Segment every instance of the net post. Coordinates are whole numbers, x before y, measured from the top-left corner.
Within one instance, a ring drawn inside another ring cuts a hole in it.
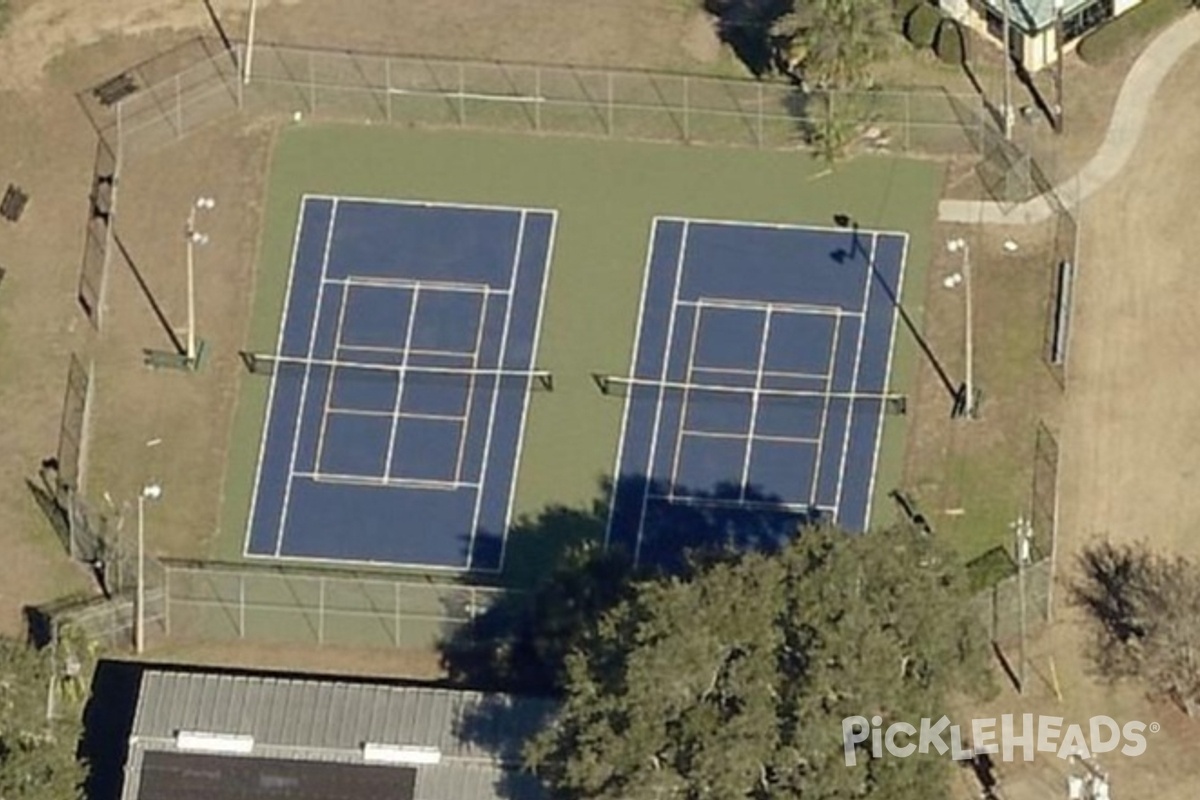
[[[535,88],[535,99],[534,103],[535,121],[535,130],[540,133],[542,129],[542,113],[541,109],[542,103],[542,70],[540,66],[534,66]]]
[[[385,85],[385,98],[386,110],[385,108],[386,119],[389,124],[393,122],[392,101],[393,90],[392,81],[392,60],[390,56],[384,56]]]
[[[466,126],[466,118],[465,114],[466,110],[465,101],[465,66],[461,61],[458,65],[457,75],[458,79],[458,98],[459,126]]]
[[[683,142],[689,143],[691,138],[690,133],[691,128],[690,113],[689,90],[689,77],[685,75],[682,80],[683,102]]]

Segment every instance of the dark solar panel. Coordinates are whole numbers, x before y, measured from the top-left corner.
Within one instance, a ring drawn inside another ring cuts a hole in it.
[[[311,761],[156,752],[147,752],[143,760],[138,800],[413,800],[416,774],[413,768]]]

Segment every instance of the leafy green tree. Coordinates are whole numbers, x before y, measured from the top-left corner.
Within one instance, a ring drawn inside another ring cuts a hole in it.
[[[559,797],[635,800],[655,798],[886,798],[890,800],[923,800],[936,794],[950,769],[943,759],[863,759],[855,769],[846,767],[841,723],[845,717],[881,715],[887,723],[942,716],[948,692],[973,688],[985,670],[985,647],[967,607],[961,567],[929,539],[904,527],[857,538],[835,530],[810,530],[775,555],[749,554],[712,564],[688,577],[639,583],[568,658],[565,699],[553,724],[527,747],[527,763]]]
[[[788,64],[801,75],[807,87],[823,90],[862,90],[874,85],[873,68],[893,51],[897,40],[897,30],[891,3],[887,0],[798,0],[794,10],[780,18],[773,24],[772,35],[783,43]]]
[[[72,713],[52,720],[47,720],[47,701],[52,669],[48,652],[35,650],[16,640],[0,637],[0,798],[7,800],[71,800],[82,797],[81,787],[85,776],[84,767],[75,757],[82,726],[77,715]]]

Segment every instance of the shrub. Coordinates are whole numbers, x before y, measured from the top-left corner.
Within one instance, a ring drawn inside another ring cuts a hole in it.
[[[1081,59],[1090,64],[1099,65],[1111,62],[1130,52],[1143,46],[1150,37],[1186,12],[1192,4],[1189,0],[1147,0],[1118,17],[1107,22],[1084,36],[1079,42],[1078,53]]]
[[[905,20],[904,31],[905,36],[912,45],[919,49],[929,48],[933,45],[937,29],[942,17],[937,9],[927,3],[922,3],[911,11]]]
[[[948,64],[955,65],[961,65],[965,63],[966,57],[966,42],[964,32],[961,26],[957,21],[950,19],[943,19],[937,29],[934,48],[939,59]]]

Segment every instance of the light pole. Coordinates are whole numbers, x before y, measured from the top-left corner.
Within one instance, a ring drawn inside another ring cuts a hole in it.
[[[962,253],[961,273],[963,277],[965,314],[965,335],[964,339],[965,375],[963,393],[962,416],[969,418],[974,417],[976,412],[976,396],[973,372],[973,291],[971,271],[970,246],[964,238],[956,238],[947,242],[947,249],[952,253]]]
[[[243,68],[243,84],[249,85],[251,78],[251,73],[255,35],[257,11],[257,0],[250,0],[249,16],[247,36],[247,43]]]
[[[212,210],[215,206],[214,198],[201,196],[195,200],[189,213],[185,232],[187,253],[187,314],[188,318],[186,359],[188,368],[195,370],[198,366],[195,314],[195,285],[194,276],[195,246],[208,243],[208,236],[196,231],[196,220],[198,212],[202,210]]]
[[[1019,692],[1024,695],[1026,687],[1026,646],[1027,624],[1026,583],[1025,579],[1026,569],[1031,560],[1031,549],[1033,532],[1031,524],[1023,515],[1012,526],[1015,537],[1015,551],[1018,573],[1019,615],[1019,633],[1018,672]]]
[[[144,528],[145,502],[149,500],[156,500],[161,497],[161,486],[154,484],[146,484],[138,495],[137,566],[136,599],[135,650],[139,655],[144,651],[145,641],[145,577],[144,573],[145,559],[145,532]]]
[[[1064,17],[1065,0],[1054,0],[1053,5],[1055,17],[1056,64],[1055,75],[1055,129],[1058,134],[1063,134],[1064,113],[1063,98],[1064,66],[1064,38],[1065,34]]]

